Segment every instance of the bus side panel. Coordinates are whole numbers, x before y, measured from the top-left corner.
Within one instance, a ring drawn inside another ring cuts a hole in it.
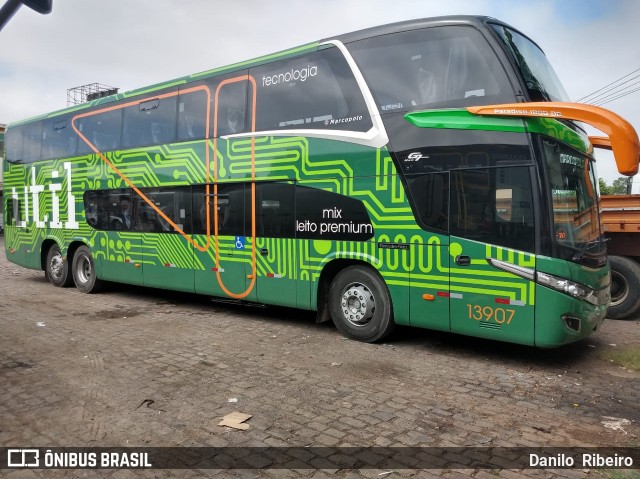
[[[516,343],[534,345],[534,314],[535,296],[532,282],[507,272],[498,270],[487,262],[487,257],[535,270],[535,256],[530,254],[451,236],[450,249],[452,263],[450,279],[451,283],[451,326],[452,332]],[[452,258],[465,257],[471,259],[469,264],[457,263]]]
[[[537,304],[536,309],[536,320],[535,345],[539,347],[557,347],[586,337],[601,325],[606,313],[606,305],[594,306],[587,302],[572,298],[567,295],[540,285],[536,285]],[[570,317],[579,319],[579,330],[570,329],[562,317]]]
[[[141,245],[141,234],[136,232],[130,232],[106,231],[100,242],[101,249],[103,254],[101,259],[102,271],[102,279],[122,283],[141,285],[143,284],[143,251]]]
[[[314,242],[310,240],[297,240],[297,252],[298,272],[296,282],[296,307],[302,309],[317,310],[317,282],[316,288],[312,288],[311,271],[309,260],[309,250]]]
[[[251,261],[251,254],[250,245],[243,242],[241,247],[235,243],[237,238],[226,236],[219,236],[217,240],[218,254],[216,258],[216,243],[213,235],[208,243],[206,235],[195,235],[194,239],[198,245],[209,245],[205,252],[195,248],[195,263],[197,268],[194,274],[195,288],[196,293],[209,295],[224,298],[254,300],[253,298],[248,298],[246,293],[247,285],[247,267]]]
[[[551,289],[542,285],[536,284],[536,310],[535,345],[541,347],[555,347],[570,343],[585,337],[600,326],[605,316],[607,308],[606,304],[598,306]],[[591,287],[605,287],[608,283],[608,267],[602,267],[600,271],[592,270],[571,262],[543,256],[537,256],[537,271],[567,278],[571,278],[575,281],[587,283]],[[568,324],[574,326],[579,323],[578,330],[570,328]],[[574,318],[567,323],[564,318]],[[591,279],[591,284],[584,280]]]
[[[258,237],[256,245],[256,264],[257,274],[255,287],[258,302],[267,304],[296,307],[298,302],[297,289],[298,282],[296,278],[299,274],[296,262],[296,240],[288,238],[262,238]]]
[[[26,267],[26,254],[27,248],[26,244],[23,244],[22,237],[25,235],[24,228],[19,228],[15,226],[5,226],[5,240],[6,256],[9,261],[18,265]]]
[[[386,247],[390,244],[387,240],[387,235],[383,235],[382,240],[376,243],[376,254],[378,263],[373,265],[378,267],[381,274],[389,290],[393,307],[394,323],[402,325],[409,325],[411,312],[410,307],[410,292],[409,287],[411,254],[409,249],[405,245],[404,236],[396,239],[403,248]]]
[[[450,331],[449,298],[449,256],[447,238],[443,236],[433,236],[425,245],[423,241],[417,243],[411,242],[411,263],[410,299],[411,319],[410,324],[413,326],[445,331]]]
[[[144,249],[143,277],[145,286],[164,288],[187,292],[194,292],[194,254],[192,248],[187,239],[177,234],[147,233],[142,235],[141,242]]]

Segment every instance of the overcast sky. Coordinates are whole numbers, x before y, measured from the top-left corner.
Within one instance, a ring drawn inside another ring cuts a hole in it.
[[[634,0],[236,0],[53,0],[53,12],[43,16],[25,7],[21,8],[0,33],[0,123],[8,123],[65,107],[67,88],[95,82],[117,87],[125,91],[244,60],[346,32],[401,20],[452,14],[475,14],[492,16],[511,24],[536,41],[546,53],[572,99],[578,99],[640,67],[640,1]],[[639,91],[603,106],[623,116],[640,132],[640,95]],[[598,171],[609,183],[619,176],[610,155],[599,155]],[[640,179],[636,179],[633,192],[640,192]]]

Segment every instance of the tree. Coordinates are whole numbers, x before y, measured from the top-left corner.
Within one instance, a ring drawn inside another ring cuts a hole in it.
[[[611,191],[611,187],[608,185],[604,179],[600,177],[598,181],[599,182],[599,186],[600,194],[602,195],[606,195],[613,194]]]
[[[625,177],[620,177],[612,181],[612,185],[607,185],[606,181],[602,178],[599,178],[599,185],[600,193],[604,195],[620,195],[627,194],[627,189],[629,182],[629,178]]]

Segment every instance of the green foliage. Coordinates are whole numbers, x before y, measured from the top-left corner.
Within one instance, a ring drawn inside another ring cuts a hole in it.
[[[630,178],[624,177],[619,177],[613,181],[611,185],[607,185],[606,181],[602,178],[598,179],[599,184],[600,194],[605,195],[622,195],[627,193],[627,185]]]
[[[601,195],[607,195],[612,194],[611,191],[611,187],[607,185],[606,181],[602,178],[598,179],[599,186],[599,190]]]

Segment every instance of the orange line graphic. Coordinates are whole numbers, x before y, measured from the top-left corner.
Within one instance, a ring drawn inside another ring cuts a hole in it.
[[[206,252],[211,245],[210,202],[209,203],[211,178],[210,169],[209,133],[210,129],[211,91],[207,86],[204,85],[174,92],[156,95],[141,99],[76,115],[72,118],[71,125],[74,131],[91,150],[96,154],[146,203],[176,231],[180,234],[194,247],[201,252]],[[158,207],[90,141],[86,137],[76,126],[76,120],[132,106],[148,100],[168,98],[182,94],[192,93],[197,91],[203,91],[207,96],[207,106],[205,128],[206,155],[205,159],[206,177],[205,195],[206,213],[206,242],[204,246],[197,244],[192,237],[181,228]],[[250,81],[253,87],[252,104],[252,132],[255,132],[255,125],[256,83],[253,77],[242,76],[225,80],[218,85],[215,96],[214,121],[214,218],[214,239],[216,254],[216,265],[219,269],[218,217],[217,204],[217,155],[217,132],[218,98],[220,90],[225,84],[242,81]],[[256,266],[256,256],[255,233],[256,228],[255,205],[255,141],[252,137],[251,158],[252,172],[252,281],[248,288],[242,293],[238,294],[230,292],[223,283],[219,271],[216,272],[218,282],[225,293],[234,298],[239,299],[246,297],[255,286]]]
[[[251,76],[229,78],[221,82],[216,89],[215,96],[213,141],[214,145],[214,228],[215,235],[214,236],[216,256],[216,275],[220,286],[226,294],[235,299],[241,299],[246,297],[254,287],[256,279],[256,232],[255,189],[255,137],[251,136],[251,232],[252,242],[251,261],[252,267],[251,282],[245,291],[239,294],[231,292],[224,284],[219,270],[220,264],[218,238],[218,179],[217,156],[218,118],[218,98],[220,91],[225,85],[245,81],[249,81],[252,86],[252,115],[251,132],[255,132],[256,126],[256,84],[255,79]]]

